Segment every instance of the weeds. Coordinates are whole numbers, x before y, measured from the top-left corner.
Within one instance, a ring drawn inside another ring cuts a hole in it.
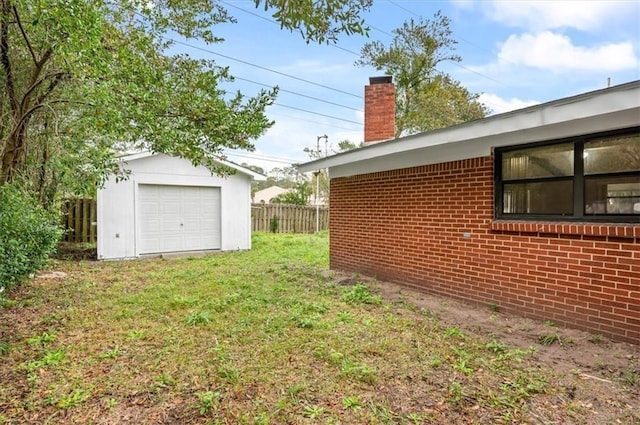
[[[11,346],[8,342],[1,340],[0,341],[0,356],[3,356],[7,354],[11,351]]]
[[[493,340],[486,344],[485,347],[488,350],[494,353],[504,353],[507,349],[506,345],[494,339]]]
[[[65,353],[61,349],[54,351],[47,351],[42,358],[43,359],[28,362],[26,367],[28,371],[32,372],[38,369],[53,365],[59,364],[65,357]]]
[[[127,337],[130,339],[135,340],[140,339],[144,339],[145,335],[144,331],[140,330],[132,330],[128,332]]]
[[[113,359],[117,358],[120,352],[118,345],[116,345],[111,349],[101,354],[99,357],[103,359]]]
[[[364,423],[379,424],[458,423],[462,410],[468,423],[530,423],[537,419],[529,413],[530,405],[543,410],[548,400],[537,394],[559,392],[556,378],[527,355],[535,351],[512,349],[494,337],[483,338],[454,325],[443,325],[435,313],[407,303],[387,303],[363,283],[343,287],[326,278],[327,234],[314,235],[266,234],[253,235],[253,251],[218,254],[198,259],[169,261],[152,260],[89,264],[61,263],[61,268],[69,268],[69,278],[55,287],[25,286],[29,292],[18,304],[31,306],[21,312],[26,317],[11,321],[14,311],[0,310],[4,323],[11,323],[19,337],[0,341],[0,376],[16,379],[3,381],[0,422],[17,423],[27,416],[34,423],[56,422],[83,423],[100,411],[104,423],[118,423],[124,414],[144,407],[144,414],[156,419],[165,418],[181,423],[244,424],[313,423]],[[637,373],[631,370],[619,378],[628,385],[638,385]],[[58,409],[64,409],[64,418],[51,416]],[[551,411],[551,416],[562,408],[554,405]]]
[[[347,311],[342,311],[338,313],[337,320],[342,323],[353,323],[354,319],[352,313]]]
[[[299,402],[300,396],[308,387],[309,386],[305,383],[296,383],[292,385],[287,389],[287,394],[295,403]]]
[[[341,371],[344,375],[348,377],[352,377],[359,381],[364,383],[371,384],[375,383],[376,377],[375,370],[371,367],[365,364],[357,363],[346,359],[342,361],[341,367]]]
[[[47,344],[55,341],[57,337],[57,335],[53,333],[51,334],[45,332],[41,334],[41,335],[29,338],[27,341],[29,344],[36,345],[45,345]]]
[[[465,335],[463,331],[461,331],[459,327],[455,326],[449,328],[444,331],[444,335],[448,337],[461,338],[459,339],[465,338],[466,335]]]
[[[348,304],[362,304],[379,305],[383,302],[379,295],[375,295],[370,292],[366,285],[360,283],[353,286],[349,289],[343,292],[342,299]]]
[[[172,387],[176,382],[174,378],[169,374],[165,372],[166,373],[162,373],[156,381],[156,386],[159,388],[163,388],[161,389]]]
[[[562,340],[558,333],[549,333],[551,334],[546,334],[538,336],[538,342],[543,345],[552,345],[556,343],[560,344],[561,345],[562,344]]]
[[[308,405],[303,408],[303,415],[313,420],[315,420],[322,416],[324,412],[324,408],[320,407],[316,405]]]
[[[233,367],[219,367],[218,370],[218,376],[223,379],[229,384],[234,385],[239,382],[240,373],[237,368]]]
[[[460,403],[463,399],[464,395],[464,389],[462,383],[455,381],[449,385],[448,398],[449,401],[456,404]]]
[[[593,334],[587,337],[587,341],[588,341],[595,344],[599,344],[604,342],[604,337],[600,334]]]
[[[83,389],[77,388],[71,391],[70,393],[58,398],[55,402],[51,403],[62,409],[67,409],[75,407],[79,405],[85,401],[91,394]]]
[[[211,320],[210,316],[208,312],[199,311],[191,313],[186,319],[186,322],[188,325],[195,326],[203,325],[209,323]]]
[[[217,391],[207,391],[205,392],[197,392],[196,395],[198,399],[199,411],[201,415],[206,415],[218,407],[222,398],[221,393]]]
[[[640,371],[632,370],[633,369],[628,369],[622,373],[621,379],[622,381],[625,385],[634,386],[640,386]]]
[[[342,401],[343,408],[346,409],[350,409],[357,410],[362,408],[362,404],[360,400],[357,396],[352,396],[350,397],[344,397]]]

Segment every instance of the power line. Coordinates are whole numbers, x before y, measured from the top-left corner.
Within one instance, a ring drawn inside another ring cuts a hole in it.
[[[400,5],[394,1],[392,0],[388,0],[389,2],[390,3],[399,8],[417,17],[421,17],[421,16],[410,10]]]
[[[324,88],[363,99],[363,97],[358,95],[337,89],[297,77],[277,71],[255,64],[235,58],[215,52],[214,51],[166,37],[162,36],[165,39],[184,46],[203,51],[245,64],[269,71],[278,74]],[[311,111],[305,109],[282,104],[274,103],[273,105],[301,111],[302,112],[308,113],[342,121],[362,126],[362,123],[338,117]],[[343,105],[328,101],[325,102],[338,106],[345,107],[359,112],[363,111]],[[309,96],[294,92],[288,90],[288,92],[317,100],[324,101],[324,100],[319,99]],[[262,85],[264,84],[242,78],[237,78],[253,83]]]
[[[351,96],[361,99],[363,99],[363,96],[338,89],[288,74],[283,72],[274,70],[263,66],[222,54],[214,51],[173,39],[162,37],[168,40],[181,45],[206,52],[230,60],[247,65],[270,72],[306,83]]]
[[[281,88],[279,88],[279,91],[291,94],[321,102],[348,109],[353,110],[359,112],[363,112],[363,110],[349,106],[340,104],[334,102],[319,98],[307,95],[297,92]],[[233,76],[233,78],[239,80],[249,82],[258,85],[266,87],[274,87],[271,85],[265,84],[241,77]]]
[[[459,63],[454,61],[449,61],[459,67],[480,76],[504,86],[509,87],[501,81],[469,68],[464,66]],[[422,16],[403,6],[399,4],[393,0],[387,0],[392,4],[398,8],[403,10],[414,16],[421,18]],[[491,53],[490,51],[472,42],[461,37],[457,36],[457,38],[478,49]]]
[[[171,42],[202,51],[230,60],[257,68],[306,83],[351,96],[355,97],[359,99],[363,99],[363,96],[338,89],[298,77],[263,66],[222,54],[209,49],[194,45],[165,36],[160,37]],[[144,19],[146,18],[138,12],[133,12],[137,15]]]
[[[359,132],[363,130],[361,129],[357,129],[349,128],[323,122],[310,120],[298,117],[291,115],[283,114],[279,114],[280,116],[297,120],[297,121],[301,121],[322,125],[326,127],[336,128],[353,132]]]
[[[374,26],[370,26],[371,28],[388,36],[393,37],[393,34],[390,33],[386,31]]]
[[[450,62],[457,66],[470,72],[478,75],[495,82],[506,87],[508,87],[507,85],[500,81],[467,67],[455,61],[449,60],[447,61]]]
[[[235,5],[224,1],[219,2],[248,14],[276,25],[281,26],[278,22],[274,20],[261,15],[251,11]],[[327,44],[330,46],[344,51],[354,55],[360,56],[359,53],[350,50],[339,46],[334,44]]]
[[[422,16],[405,7],[400,5],[393,0],[388,0],[389,2],[390,3],[399,8],[417,17],[421,18]],[[491,51],[485,48],[466,39],[458,36],[459,39],[478,49],[491,53]]]
[[[342,121],[355,124],[358,125],[363,125],[363,123],[358,122],[350,120],[343,118],[337,117],[330,115],[320,113],[311,111],[305,109],[287,105],[281,104],[274,102],[273,105],[291,109],[301,111],[303,112],[325,117]]]
[[[265,161],[286,164],[291,164],[299,162],[301,160],[295,160],[283,158],[269,156],[267,155],[257,154],[249,152],[239,152],[231,150],[225,150],[224,153],[225,155],[238,157]]]

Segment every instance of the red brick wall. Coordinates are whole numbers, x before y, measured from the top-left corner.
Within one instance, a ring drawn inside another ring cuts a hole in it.
[[[406,285],[423,291],[449,296],[469,302],[488,305],[495,302],[502,310],[587,330],[619,340],[640,343],[640,225],[618,225],[536,222],[493,222],[493,191],[492,158],[486,157],[342,178],[332,178],[330,194],[330,243],[332,268],[359,272]]]
[[[391,82],[376,82],[374,77],[372,84],[365,86],[365,105],[364,142],[384,141],[385,140],[393,139],[395,135],[395,85]]]

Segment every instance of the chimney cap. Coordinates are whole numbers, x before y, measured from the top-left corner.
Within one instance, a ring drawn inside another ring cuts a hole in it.
[[[392,83],[392,76],[378,76],[374,77],[370,77],[369,80],[370,85],[381,84],[388,84]]]

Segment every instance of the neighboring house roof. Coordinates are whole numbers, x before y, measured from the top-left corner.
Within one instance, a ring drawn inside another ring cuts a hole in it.
[[[369,145],[358,149],[297,165],[301,173],[329,167],[331,178],[355,175],[486,156],[490,155],[493,147],[523,144],[618,129],[640,125],[640,80],[629,83],[553,101],[441,129]]]
[[[259,203],[263,202],[266,203],[270,203],[272,199],[276,197],[281,194],[289,192],[292,189],[287,189],[277,186],[272,186],[258,191],[256,191],[253,197],[253,203]]]
[[[232,162],[226,161],[221,159],[217,159],[214,161],[223,166],[225,166],[238,172],[249,176],[253,179],[257,181],[266,181],[266,176],[249,169],[241,166]],[[124,162],[129,162],[148,157],[159,155],[165,155],[167,154],[156,153],[146,151],[124,155],[118,158]]]

